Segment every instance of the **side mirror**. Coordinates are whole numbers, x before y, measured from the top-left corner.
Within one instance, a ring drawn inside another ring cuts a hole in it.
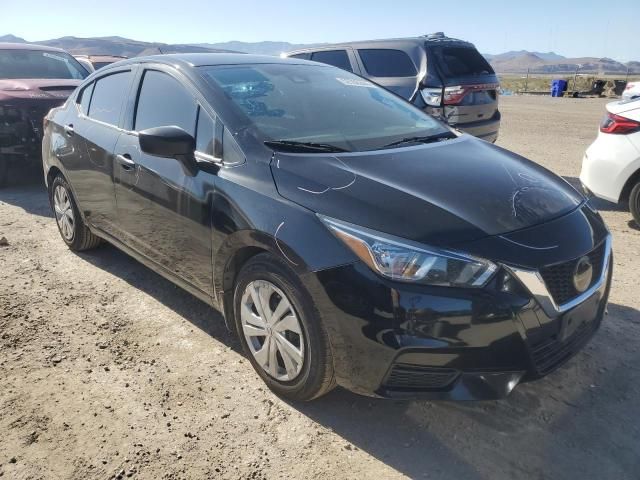
[[[163,126],[143,130],[138,133],[140,147],[143,152],[151,155],[168,158],[174,158],[180,161],[189,174],[193,176],[197,173],[197,165],[194,154],[196,146],[194,137],[181,128],[176,126]]]

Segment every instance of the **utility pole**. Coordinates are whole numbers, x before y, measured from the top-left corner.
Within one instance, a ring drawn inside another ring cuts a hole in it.
[[[524,92],[526,93],[528,90],[528,83],[530,71],[530,68],[528,68],[527,71],[527,76],[526,76]]]

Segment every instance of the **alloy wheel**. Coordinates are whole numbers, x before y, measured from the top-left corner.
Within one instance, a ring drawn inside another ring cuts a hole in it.
[[[75,219],[73,209],[71,202],[70,196],[66,189],[61,185],[57,185],[54,191],[54,207],[57,223],[61,233],[65,240],[70,242],[74,239],[75,225]]]
[[[300,321],[290,301],[280,289],[270,282],[263,280],[255,280],[248,284],[243,293],[240,306],[241,310],[240,315],[242,330],[252,355],[256,361],[268,375],[280,381],[290,381],[296,378],[302,369],[304,362],[304,339]]]

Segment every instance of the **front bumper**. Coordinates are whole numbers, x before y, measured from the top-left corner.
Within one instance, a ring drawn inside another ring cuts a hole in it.
[[[370,271],[365,265],[357,263],[311,274],[304,280],[316,301],[331,339],[338,383],[359,394],[394,398],[401,397],[454,400],[486,400],[504,398],[518,383],[545,376],[568,360],[584,346],[597,330],[605,313],[611,278],[611,263],[609,259],[603,278],[590,289],[587,297],[565,309],[547,310],[542,302],[522,285],[511,292],[500,291],[499,274],[483,289],[453,289],[388,282]]]

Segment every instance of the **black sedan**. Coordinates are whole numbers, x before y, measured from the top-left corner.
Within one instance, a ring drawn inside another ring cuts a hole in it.
[[[599,214],[567,182],[524,158],[447,127],[395,95],[362,78],[333,67],[301,60],[234,54],[184,54],[131,59],[108,66],[87,78],[63,107],[52,110],[46,118],[43,157],[46,181],[62,238],[72,250],[87,250],[106,240],[222,312],[230,329],[236,331],[255,370],[276,393],[295,400],[310,400],[330,391],[337,384],[359,393],[387,397],[417,396],[446,399],[492,399],[506,396],[519,382],[544,376],[575,354],[597,331],[606,308],[612,270],[610,235]]]

